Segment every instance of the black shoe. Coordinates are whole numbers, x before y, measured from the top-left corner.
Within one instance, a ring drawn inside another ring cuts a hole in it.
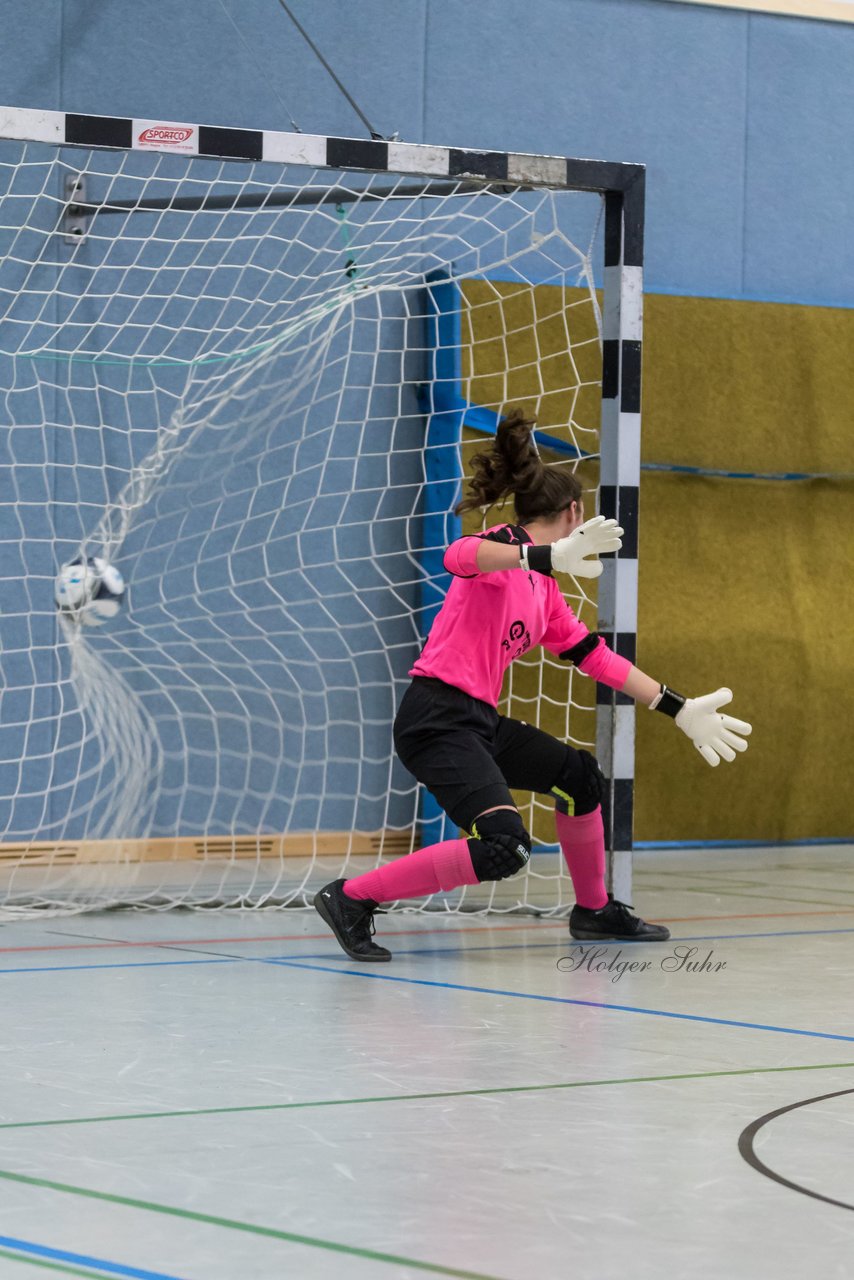
[[[390,961],[391,952],[371,941],[374,931],[373,915],[379,904],[371,900],[358,900],[349,898],[343,891],[344,879],[339,879],[323,887],[315,896],[313,904],[316,910],[333,931],[341,947],[351,958],[361,961]]]
[[[631,914],[630,907],[616,900],[609,894],[609,903],[597,910],[586,909],[576,904],[572,910],[569,921],[570,936],[578,940],[601,940],[605,939],[656,942],[670,939],[670,931],[665,926],[650,924]]]

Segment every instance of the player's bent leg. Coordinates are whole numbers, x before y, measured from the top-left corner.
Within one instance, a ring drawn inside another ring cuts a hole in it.
[[[314,900],[315,909],[333,930],[340,945],[351,958],[368,961],[390,960],[391,953],[372,941],[374,930],[373,915],[380,903],[411,899],[478,883],[478,877],[473,868],[467,839],[459,838],[420,849],[389,864],[348,880],[338,880],[322,888]]]
[[[472,870],[466,839],[458,838],[425,847],[379,868],[346,881],[346,893],[352,898],[384,903],[423,897],[477,882]]]
[[[391,952],[373,942],[374,927],[373,916],[378,905],[375,901],[351,899],[344,891],[345,880],[339,879],[323,887],[315,896],[313,905],[326,924],[330,927],[343,950],[353,959],[363,961],[390,961]]]
[[[591,753],[567,746],[565,760],[557,779],[550,789],[550,793],[555,797],[556,812],[573,817],[582,817],[594,812],[600,807],[607,783],[596,759]]]
[[[606,783],[596,760],[590,753],[567,747],[565,761],[551,792],[555,799],[555,826],[560,846],[572,880],[577,905],[596,911],[607,905],[606,860],[601,803]]]
[[[596,760],[590,753],[567,747],[567,757],[558,779],[551,789],[556,805],[555,819],[558,838],[572,879],[576,897],[569,924],[571,936],[577,940],[666,941],[671,935],[664,926],[650,924],[632,914],[630,906],[615,900],[605,887],[606,857],[601,803],[607,783]]]
[[[616,900],[610,893],[606,905],[597,910],[591,910],[575,905],[570,915],[569,928],[571,936],[577,940],[610,940],[648,942],[665,941],[670,938],[670,931],[664,926],[649,923],[632,914],[631,904],[625,904]]]
[[[468,842],[473,870],[479,882],[502,880],[516,874],[528,864],[531,850],[531,839],[517,810],[501,807],[480,815],[471,826],[471,837]]]

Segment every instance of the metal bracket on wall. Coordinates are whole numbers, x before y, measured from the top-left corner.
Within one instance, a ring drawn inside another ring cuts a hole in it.
[[[72,244],[86,236],[89,229],[90,211],[86,205],[86,180],[83,174],[67,174],[63,180],[63,197],[65,204],[60,226],[66,244]]]

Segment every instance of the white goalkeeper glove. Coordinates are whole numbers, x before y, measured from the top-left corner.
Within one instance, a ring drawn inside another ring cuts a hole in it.
[[[622,545],[621,538],[624,531],[615,520],[597,516],[584,523],[567,536],[553,543],[535,547],[524,543],[521,548],[521,560],[524,568],[547,574],[553,571],[570,574],[578,578],[598,578],[604,570],[597,556],[620,550]]]
[[[747,751],[748,743],[744,740],[752,731],[751,724],[719,712],[719,708],[732,701],[732,691],[725,687],[697,699],[685,699],[662,685],[662,691],[650,705],[650,709],[658,709],[672,716],[676,723],[691,740],[709,765],[716,767],[722,758],[728,762],[734,761],[737,752]]]

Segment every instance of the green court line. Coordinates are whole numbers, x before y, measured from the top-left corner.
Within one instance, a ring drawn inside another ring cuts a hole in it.
[[[95,1272],[68,1265],[36,1258],[27,1254],[14,1253],[5,1249],[0,1248],[0,1258],[5,1258],[14,1261],[57,1271],[67,1274],[84,1277],[88,1280],[106,1280],[105,1272]]]
[[[28,1129],[138,1120],[271,1112],[375,1103],[402,1102],[552,1091],[611,1085],[725,1077],[854,1067],[854,1061],[796,1066],[736,1069],[716,1071],[564,1082],[549,1084],[508,1086],[476,1089],[321,1100],[288,1103],[136,1113],[37,1121],[0,1123],[0,1130]]]
[[[463,1280],[501,1280],[497,1276],[444,1266],[385,1252],[343,1244],[290,1232],[119,1195],[100,1192],[54,1181],[0,1170],[0,1179],[20,1184],[59,1192],[172,1217],[323,1250],[351,1257],[356,1257]]]
[[[163,1215],[327,1251],[345,1256],[362,1258],[462,1280],[501,1280],[492,1275],[453,1268],[374,1250],[344,1244],[139,1199],[102,1192],[0,1169],[0,1179],[7,1181]],[[170,1117],[300,1109],[318,1106],[352,1105],[358,1103],[404,1101],[536,1092],[620,1084],[728,1077],[854,1067],[852,1062],[779,1067],[739,1069],[719,1071],[570,1082],[552,1085],[509,1086],[501,1088],[441,1092],[249,1107],[221,1108],[70,1120],[14,1123],[0,1126],[6,1129],[43,1127],[66,1124],[95,1123],[111,1120],[165,1118]],[[75,1274],[94,1278],[96,1273],[57,1268]]]

